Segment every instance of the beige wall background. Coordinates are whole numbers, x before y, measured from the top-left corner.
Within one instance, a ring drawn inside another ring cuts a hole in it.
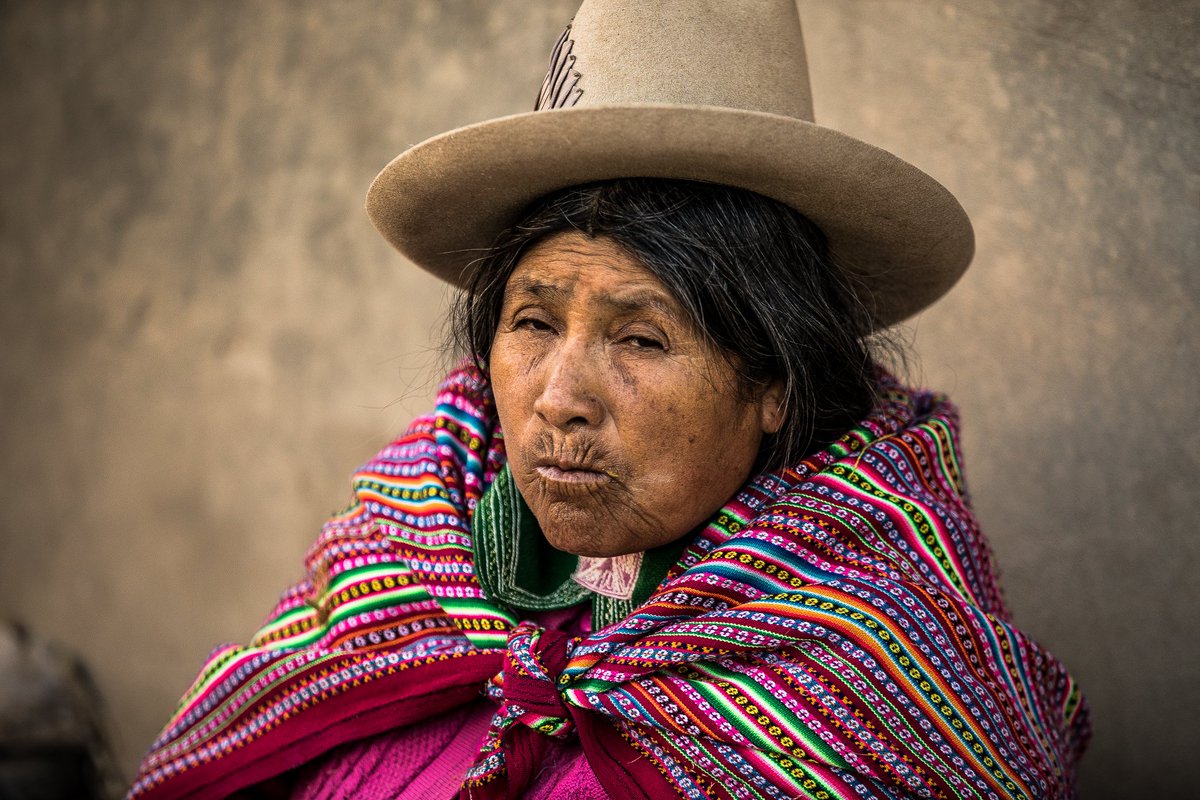
[[[324,516],[348,498],[348,474],[426,405],[444,357],[439,349],[446,291],[388,250],[360,210],[372,175],[405,146],[453,126],[531,108],[548,52],[577,0],[332,2],[135,0],[13,1],[0,8],[0,612],[80,652],[104,691],[122,764],[130,771],[212,645],[247,637],[290,580]],[[977,224],[978,253],[972,270],[946,300],[911,324],[915,380],[949,390],[963,406],[968,473],[1018,621],[1074,669],[1094,706],[1097,733],[1083,769],[1083,798],[1182,796],[1196,747],[1198,562],[1200,218],[1200,3],[1127,0],[966,0],[935,2],[801,0],[818,120],[894,151],[935,175],[958,195]]]

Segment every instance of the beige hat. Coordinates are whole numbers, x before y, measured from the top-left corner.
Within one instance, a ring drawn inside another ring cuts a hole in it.
[[[815,123],[800,24],[794,0],[585,0],[556,47],[535,110],[459,128],[424,141],[399,155],[377,176],[367,195],[367,213],[386,239],[420,267],[460,287],[468,282],[473,262],[531,201],[561,188],[619,177],[651,177],[705,181],[748,189],[787,204],[814,221],[825,233],[832,253],[882,328],[917,313],[948,291],[968,265],[975,249],[971,222],[955,198],[933,178],[887,152]]]

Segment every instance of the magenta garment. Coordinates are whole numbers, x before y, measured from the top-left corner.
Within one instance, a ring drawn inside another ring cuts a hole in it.
[[[457,797],[463,776],[472,762],[493,715],[491,705],[481,701],[439,718],[342,746],[301,771],[291,794],[291,800],[338,800],[349,797],[365,800],[432,800]],[[608,797],[587,761],[578,740],[552,748],[548,753],[541,772],[524,796],[533,800],[602,800]]]
[[[301,770],[291,794],[292,800],[332,800],[349,797],[373,800],[420,798],[448,798],[455,795],[488,726],[491,714],[482,703],[473,703],[441,716],[401,729],[343,745]]]
[[[465,773],[474,760],[496,710],[495,703],[482,699],[446,714],[339,747],[299,771],[290,796],[291,800],[340,800],[351,796],[357,800],[434,800],[457,797]],[[545,755],[542,769],[524,796],[530,800],[604,800],[608,797],[586,759],[579,740],[553,745]],[[589,607],[585,604],[568,609],[554,610],[533,615],[537,624],[575,636],[591,632]]]

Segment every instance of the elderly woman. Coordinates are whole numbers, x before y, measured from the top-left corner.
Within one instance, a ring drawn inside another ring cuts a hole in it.
[[[242,791],[300,798],[351,797],[590,798],[597,797],[1069,797],[1087,730],[1087,710],[1066,670],[1011,625],[962,480],[955,409],[941,396],[907,389],[874,364],[870,334],[925,307],[950,288],[972,257],[972,228],[954,198],[929,177],[891,155],[812,123],[799,25],[792,2],[650,3],[591,0],[557,44],[536,111],[453,131],[403,153],[376,178],[367,208],[383,234],[415,263],[465,288],[452,319],[466,359],[442,384],[435,410],[356,473],[353,504],[329,521],[307,559],[308,577],[289,590],[251,645],[217,649],[147,757],[131,797],[218,797]]]

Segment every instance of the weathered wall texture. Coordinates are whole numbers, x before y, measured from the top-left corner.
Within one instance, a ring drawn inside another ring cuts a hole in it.
[[[77,649],[91,662],[108,701],[123,762],[130,769],[211,645],[247,636],[289,580],[323,516],[344,501],[349,471],[426,404],[438,368],[444,289],[391,254],[359,209],[372,174],[403,147],[458,124],[530,108],[548,50],[576,2],[455,2],[31,2],[0,4],[0,594],[0,610]],[[950,297],[915,322],[916,378],[952,391],[964,409],[968,467],[980,513],[999,556],[1016,619],[1075,669],[1094,705],[1097,733],[1084,770],[1084,797],[1178,796],[1197,740],[1188,714],[1200,707],[1196,665],[1198,470],[1200,165],[1198,3],[1121,0],[965,0],[943,3],[802,0],[818,119],[910,158],[956,191],[978,226],[978,258]]]

